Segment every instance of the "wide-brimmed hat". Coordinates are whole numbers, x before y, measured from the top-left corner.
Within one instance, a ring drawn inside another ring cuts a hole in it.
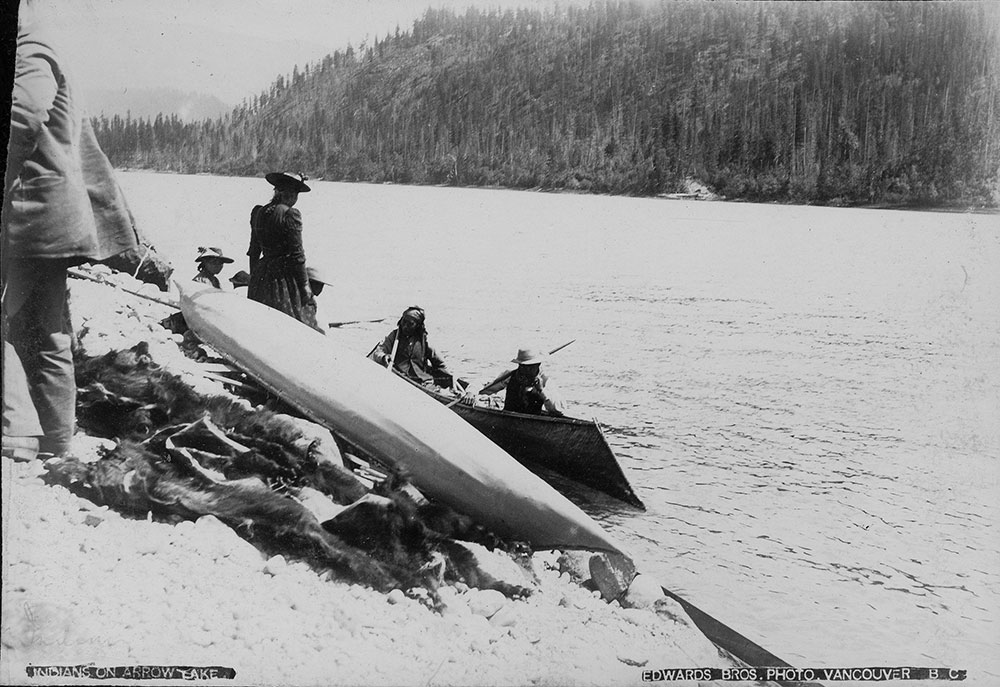
[[[304,183],[308,178],[303,174],[293,174],[285,172],[272,172],[265,175],[265,179],[276,189],[281,190],[289,190],[301,193],[311,191],[310,187]]]
[[[545,354],[533,348],[523,348],[518,351],[517,357],[511,360],[511,362],[521,365],[527,365],[540,363],[545,359]]]
[[[198,255],[196,258],[196,262],[200,262],[207,259],[218,259],[225,263],[232,263],[234,260],[225,256],[220,248],[216,247],[198,247]]]
[[[229,280],[234,287],[239,287],[248,286],[250,282],[250,274],[244,270],[240,270],[233,275]]]
[[[321,269],[310,266],[307,266],[307,278],[312,281],[316,281],[325,284],[329,284],[331,283],[328,277],[327,278]]]

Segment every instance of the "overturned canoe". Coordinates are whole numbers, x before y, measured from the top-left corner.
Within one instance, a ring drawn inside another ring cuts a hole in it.
[[[429,496],[468,515],[503,537],[530,542],[535,548],[575,548],[599,551],[623,552],[622,547],[589,516],[455,414],[408,383],[289,316],[234,293],[192,283],[179,284],[182,311],[188,326],[204,341],[262,385],[311,418],[378,459],[406,469],[415,485]]]
[[[569,479],[612,496],[639,508],[645,509],[644,505],[636,495],[623,472],[599,425],[594,421],[573,418],[523,414],[481,406],[471,406],[455,403],[450,406],[453,411],[529,469],[536,466],[549,470]],[[435,392],[425,387],[419,387],[438,401],[447,404],[453,404],[455,397]]]

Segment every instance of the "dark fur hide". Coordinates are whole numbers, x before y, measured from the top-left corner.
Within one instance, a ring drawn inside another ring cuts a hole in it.
[[[382,563],[324,530],[312,514],[294,499],[274,492],[258,479],[214,481],[170,458],[164,458],[139,445],[126,441],[95,463],[85,464],[71,458],[49,461],[46,465],[48,482],[60,484],[100,505],[107,505],[127,514],[141,516],[151,512],[168,519],[195,519],[203,515],[213,515],[268,552],[306,559],[319,568],[331,567],[341,574],[383,590],[413,583],[415,575],[402,566]]]
[[[213,514],[263,550],[305,559],[320,568],[332,568],[352,579],[383,589],[424,586],[433,592],[443,581],[462,581],[477,587],[478,574],[467,551],[448,542],[452,539],[468,539],[494,549],[503,543],[469,519],[437,504],[417,505],[405,490],[407,479],[397,472],[377,489],[385,498],[377,509],[361,503],[352,516],[323,524],[293,497],[303,487],[313,487],[341,505],[354,502],[367,491],[345,468],[317,460],[310,449],[303,447],[302,434],[294,424],[266,410],[251,411],[225,397],[201,397],[179,378],[155,366],[143,343],[132,349],[78,362],[78,422],[92,434],[121,440],[117,447],[95,463],[85,464],[70,458],[47,463],[47,482],[61,484],[96,502],[139,517],[151,512],[165,519],[190,519]],[[506,593],[526,593],[525,589],[493,584]],[[221,476],[213,479],[203,468],[215,471]]]
[[[128,351],[112,352],[96,358],[80,360],[76,368],[78,391],[77,418],[80,425],[95,435],[119,440],[146,441],[153,452],[164,453],[167,427],[174,431],[205,417],[232,440],[251,450],[221,457],[214,465],[205,466],[218,470],[229,479],[256,476],[275,488],[310,486],[331,497],[337,503],[348,504],[367,491],[348,471],[328,463],[319,464],[311,450],[302,448],[302,434],[296,426],[267,410],[251,411],[225,396],[202,397],[178,377],[155,365],[148,353],[148,346],[142,342]]]
[[[98,436],[138,440],[144,439],[153,431],[167,424],[188,423],[200,417],[204,411],[204,405],[197,394],[177,377],[156,366],[149,354],[147,344],[141,343],[126,351],[113,351],[96,358],[76,358],[76,380],[78,389],[77,418],[79,424]]]
[[[471,587],[494,588],[509,596],[527,596],[530,592],[526,588],[495,581],[487,583],[482,579],[474,558],[467,548],[455,544],[454,540],[473,541],[490,549],[508,552],[518,559],[525,545],[516,543],[510,547],[470,518],[459,514],[447,507],[431,502],[418,505],[402,489],[406,478],[396,472],[374,490],[389,500],[385,507],[368,507],[345,522],[340,518],[323,524],[324,528],[338,535],[348,543],[369,551],[385,552],[379,559],[398,565],[406,565],[408,558],[419,551],[420,557],[430,561],[424,565],[425,586],[435,587],[445,582],[463,582]],[[434,569],[435,553],[441,564],[438,569]]]

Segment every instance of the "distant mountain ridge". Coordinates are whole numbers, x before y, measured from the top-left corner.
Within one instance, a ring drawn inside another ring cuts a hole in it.
[[[95,117],[105,116],[110,119],[117,115],[123,118],[127,115],[134,119],[154,119],[159,113],[168,118],[172,115],[185,122],[192,122],[221,117],[231,111],[232,107],[215,96],[169,88],[153,88],[151,89],[97,89],[85,91],[84,97],[88,112]]]

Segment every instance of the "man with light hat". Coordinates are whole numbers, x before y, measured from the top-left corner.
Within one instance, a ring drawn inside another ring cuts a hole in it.
[[[314,296],[320,295],[326,285],[331,283],[329,279],[322,270],[313,266],[308,266],[306,270],[310,285]]]
[[[306,270],[309,283],[315,302],[315,318],[317,325],[317,329],[325,334],[329,326],[329,317],[324,313],[324,309],[316,298],[324,291],[325,286],[331,283],[329,279],[322,270],[313,266],[308,266]]]
[[[545,358],[544,354],[533,348],[522,348],[511,362],[517,363],[518,368],[507,378],[504,410],[529,414],[546,414],[563,417],[562,404],[551,392],[545,389],[548,379],[540,370],[541,364]]]

